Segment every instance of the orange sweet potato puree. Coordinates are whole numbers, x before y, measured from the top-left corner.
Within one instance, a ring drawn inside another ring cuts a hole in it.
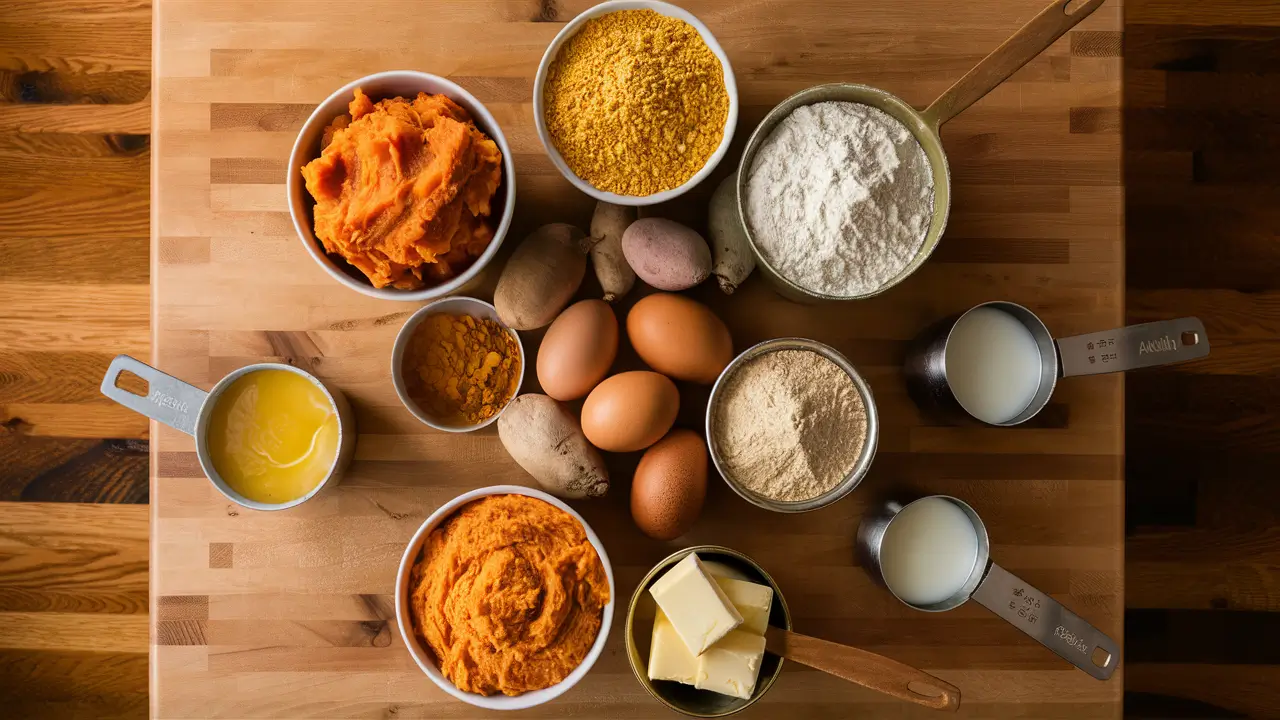
[[[461,273],[484,251],[494,237],[489,220],[492,199],[501,181],[501,153],[495,142],[476,127],[467,111],[445,96],[420,93],[416,99],[394,98],[373,102],[358,88],[349,106],[350,114],[338,117],[324,132],[321,155],[300,169],[314,201],[315,234],[329,254],[336,255],[364,273],[376,288],[417,289],[447,281]]]
[[[409,592],[413,631],[433,653],[444,676],[462,690],[487,695],[501,693],[509,696],[549,687],[563,680],[584,660],[595,642],[610,595],[606,571],[579,520],[540,499],[515,494],[483,497],[464,506],[430,533],[411,572]]]

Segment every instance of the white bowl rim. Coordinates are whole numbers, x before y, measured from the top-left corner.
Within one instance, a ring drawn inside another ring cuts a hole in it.
[[[395,585],[395,613],[401,636],[409,652],[421,670],[438,686],[450,695],[474,706],[496,710],[527,709],[555,699],[570,689],[587,674],[603,652],[610,631],[617,598],[611,563],[603,544],[587,522],[574,510],[562,501],[543,491],[523,486],[497,485],[475,489],[461,494],[437,508],[422,524],[409,542],[401,559]],[[497,695],[487,696],[462,691],[450,682],[427,657],[413,633],[406,600],[407,582],[414,561],[426,537],[441,521],[463,505],[481,497],[505,494],[519,494],[539,499],[569,514],[580,523],[601,561],[608,581],[610,597],[602,612],[602,623],[591,649],[581,663],[561,682],[546,688],[514,696]]]
[[[535,76],[533,90],[533,109],[536,131],[551,161],[558,171],[577,188],[594,199],[618,205],[635,206],[647,206],[667,201],[679,196],[696,186],[712,173],[726,154],[732,141],[739,114],[739,97],[734,73],[727,55],[708,27],[686,9],[660,0],[607,0],[580,13],[560,30],[544,52]],[[662,15],[683,20],[697,30],[705,43],[721,62],[729,105],[722,141],[700,170],[678,187],[645,196],[622,195],[598,189],[575,174],[568,166],[551,140],[544,118],[544,107],[542,90],[550,64],[558,54],[560,47],[590,19],[616,11],[650,9]]]
[[[506,236],[512,222],[516,197],[516,175],[511,150],[503,131],[487,107],[461,86],[446,78],[417,70],[393,70],[370,74],[349,82],[318,103],[298,132],[291,150],[286,182],[286,198],[295,232],[307,251],[326,273],[343,285],[370,297],[403,301],[423,301],[447,296],[463,287],[481,273],[497,253]],[[337,98],[353,96],[355,88],[389,80],[417,81],[425,86],[420,91],[449,96],[456,101],[462,97],[464,106],[476,122],[497,144],[503,155],[503,179],[506,190],[504,208],[489,246],[463,273],[445,283],[418,290],[400,290],[393,288],[376,288],[366,281],[361,281],[340,270],[320,248],[320,243],[293,201],[295,194],[307,193],[298,168],[313,159],[302,147],[303,137],[317,124],[331,122],[334,116],[321,115],[322,109]]]
[[[431,428],[449,433],[467,433],[482,429],[494,423],[520,393],[525,372],[525,350],[518,332],[502,323],[493,304],[474,297],[457,295],[437,299],[418,309],[407,318],[395,338],[391,358],[391,372],[394,389],[401,402],[414,417]],[[408,341],[416,327],[429,315],[448,310],[438,306],[453,304],[481,307],[492,314],[495,321],[515,338],[521,368],[515,391],[503,406],[494,415],[480,423],[468,426],[444,424],[426,414],[409,396],[403,375],[403,357]]]

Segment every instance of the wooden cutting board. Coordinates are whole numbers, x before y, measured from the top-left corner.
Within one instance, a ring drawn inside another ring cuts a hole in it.
[[[368,299],[334,283],[305,253],[290,225],[284,190],[287,154],[303,118],[330,92],[356,77],[387,69],[416,69],[449,76],[485,102],[509,137],[519,178],[513,242],[544,221],[587,222],[593,204],[556,173],[535,137],[531,109],[532,78],[543,50],[563,23],[592,4],[585,0],[512,1],[156,0],[153,260],[155,364],[206,389],[237,366],[269,359],[294,363],[338,384],[354,403],[360,432],[355,463],[338,491],[291,512],[255,513],[226,502],[200,474],[191,439],[166,427],[152,427],[152,713],[161,717],[476,717],[483,714],[437,690],[409,659],[392,618],[393,577],[405,543],[433,508],[469,488],[530,481],[503,450],[494,431],[449,436],[423,427],[397,402],[388,373],[392,339],[414,306]],[[867,648],[928,670],[962,688],[964,717],[1119,717],[1123,676],[1098,683],[976,605],[937,615],[911,611],[874,585],[852,554],[855,525],[871,502],[923,492],[953,493],[974,505],[986,521],[996,560],[1118,639],[1122,631],[1123,463],[1121,377],[1066,380],[1033,426],[1014,429],[948,428],[921,416],[906,396],[900,369],[906,343],[923,325],[981,301],[1004,298],[1031,306],[1059,336],[1113,327],[1123,318],[1120,98],[1121,3],[1112,1],[943,130],[955,187],[951,226],[932,260],[907,282],[875,300],[814,308],[782,301],[756,276],[731,299],[709,286],[697,292],[728,321],[738,350],[772,336],[801,335],[827,342],[846,354],[872,384],[883,422],[880,450],[870,475],[853,496],[816,513],[782,517],[748,506],[714,477],[703,517],[689,534],[673,544],[648,541],[632,526],[627,507],[631,456],[614,459],[615,491],[604,500],[574,503],[601,536],[614,563],[620,606],[607,651],[584,681],[556,702],[525,714],[530,717],[633,718],[669,716],[632,678],[619,629],[628,596],[649,567],[677,547],[697,543],[727,544],[756,558],[779,580],[801,632]],[[683,1],[713,30],[732,59],[744,105],[733,148],[716,174],[682,201],[655,211],[703,227],[708,194],[735,163],[748,133],[773,104],[803,87],[836,80],[885,87],[921,108],[1041,8],[1044,0],[867,0],[862,3]],[[791,664],[766,698],[745,717],[924,717],[930,714]],[[682,425],[697,428],[706,391],[684,387]]]

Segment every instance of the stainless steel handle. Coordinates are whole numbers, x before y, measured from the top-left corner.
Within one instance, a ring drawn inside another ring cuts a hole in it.
[[[1120,662],[1120,650],[1113,640],[1083,619],[1050,597],[992,562],[986,576],[971,596],[975,600],[1080,669],[1100,680],[1109,679]]]
[[[111,363],[100,387],[103,395],[124,406],[190,435],[194,435],[200,410],[208,395],[205,391],[164,373],[127,355],[118,355]],[[148,384],[148,394],[144,397],[118,387],[116,383],[120,373],[124,369],[146,380]]]
[[[1204,325],[1198,318],[1189,317],[1129,326],[1113,330],[1063,338],[1056,341],[1061,361],[1062,376],[1102,374],[1175,363],[1208,356],[1210,347]]]

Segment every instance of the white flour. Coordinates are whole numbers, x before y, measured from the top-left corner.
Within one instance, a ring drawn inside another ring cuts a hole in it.
[[[935,195],[930,163],[919,143],[902,123],[874,107],[853,102],[825,102],[797,108],[768,135],[752,162],[746,188],[746,217],[762,255],[779,274],[801,287],[831,296],[851,296],[876,291],[897,276],[916,256],[930,227]]]

